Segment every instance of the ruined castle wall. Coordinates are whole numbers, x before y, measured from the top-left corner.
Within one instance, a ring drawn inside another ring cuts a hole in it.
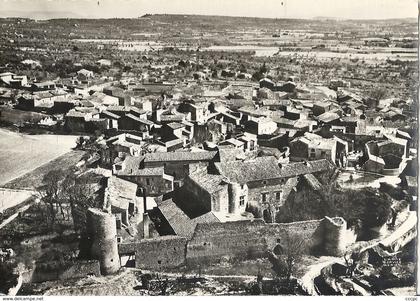
[[[220,260],[223,256],[232,258],[239,257],[244,259],[264,256],[267,249],[265,238],[259,235],[260,228],[264,226],[264,222],[260,221],[239,221],[237,222],[229,222],[221,224],[204,225],[198,224],[195,232],[192,238],[187,245],[187,263],[192,264],[200,262],[207,262]]]
[[[324,238],[324,230],[322,226],[322,220],[311,220],[307,221],[304,221],[288,223],[280,223],[268,224],[262,231],[261,235],[264,236],[267,242],[267,247],[272,250],[278,244],[285,248],[288,244],[287,240],[299,239],[305,241],[306,253],[316,254],[323,248]]]
[[[278,244],[286,249],[290,240],[297,239],[306,243],[306,249],[304,250],[307,254],[341,256],[348,243],[354,242],[356,237],[352,231],[346,229],[346,222],[341,218],[326,218],[319,220],[314,220],[280,224],[281,223],[266,224],[263,220],[229,222],[223,223],[197,224],[191,240],[177,236],[168,236],[152,239],[143,240],[137,243],[124,246],[120,245],[120,253],[136,251],[136,268],[154,268],[175,267],[187,264],[203,264],[219,261],[222,257],[243,259],[265,257],[268,250],[273,250]]]
[[[116,220],[112,214],[104,212],[95,208],[89,208],[87,216],[88,228],[91,231],[90,236],[92,242],[91,253],[92,258],[98,259],[100,263],[101,273],[105,275],[114,273],[118,271],[120,267],[117,243]]]
[[[163,236],[163,237],[151,239],[145,239],[135,244],[136,268],[151,269],[158,269],[182,266],[185,264],[186,250],[187,239],[179,236]]]
[[[351,243],[348,239],[350,230],[347,230],[347,224],[345,220],[340,217],[328,218],[330,217],[326,217],[322,220],[322,224],[324,235],[324,250],[326,255],[337,256],[341,256],[344,252],[348,243]]]
[[[273,250],[276,245],[280,245],[286,249],[290,240],[297,239],[305,242],[305,252],[309,254],[324,255],[341,256],[347,245],[355,240],[355,235],[351,236],[344,220],[340,218],[323,218],[325,219],[279,224],[281,223],[267,224],[261,221],[244,221],[232,222],[207,226],[197,225],[196,230],[192,238],[187,245],[187,263],[214,261],[220,260],[221,257],[252,258],[265,256],[267,250]]]

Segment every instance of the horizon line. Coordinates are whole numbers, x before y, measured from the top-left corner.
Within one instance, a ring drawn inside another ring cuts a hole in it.
[[[214,17],[236,18],[259,19],[268,19],[275,20],[279,19],[290,20],[309,20],[322,21],[322,19],[333,21],[372,21],[391,20],[414,19],[419,19],[415,17],[411,17],[377,18],[353,18],[331,17],[325,16],[303,17],[294,16],[288,17],[272,17],[250,16],[233,15],[203,14],[188,14],[166,13],[146,13],[137,17],[106,17],[84,16],[77,17],[73,16],[67,16],[48,18],[35,18],[27,16],[17,16],[19,15],[4,16],[0,17],[0,19],[28,19],[37,21],[40,20],[46,21],[51,20],[60,20],[65,19],[82,20],[86,19],[93,20],[102,20],[125,19],[140,19],[149,16],[191,16]],[[61,11],[31,11],[34,13],[61,13]]]

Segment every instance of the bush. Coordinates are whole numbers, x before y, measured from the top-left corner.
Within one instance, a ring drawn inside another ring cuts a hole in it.
[[[4,294],[7,294],[9,289],[17,285],[17,280],[18,276],[14,273],[15,264],[8,262],[0,262],[0,292]]]

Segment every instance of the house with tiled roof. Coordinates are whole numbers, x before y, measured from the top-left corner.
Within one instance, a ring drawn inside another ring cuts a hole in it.
[[[245,124],[245,130],[250,133],[257,135],[265,135],[274,133],[277,129],[277,124],[270,118],[258,118],[260,119],[256,119],[248,120]]]
[[[174,122],[168,123],[163,125],[161,129],[161,142],[165,143],[170,141],[179,140],[183,141],[182,146],[186,146],[189,145],[194,134],[194,126],[191,122],[185,121],[179,122]]]
[[[194,218],[191,218],[170,198],[158,202],[157,207],[160,212],[162,216],[166,221],[174,234],[178,236],[184,237],[190,239],[194,233],[195,228],[197,224],[202,223],[217,223],[221,221],[211,212],[208,212],[199,216]]]
[[[87,98],[89,100],[97,105],[116,106],[120,105],[119,104],[119,100],[117,97],[111,96],[101,92],[95,92]]]
[[[120,130],[127,131],[133,131],[140,132],[148,134],[154,126],[154,124],[152,121],[138,117],[133,114],[130,113],[123,116],[118,119],[118,127]]]
[[[104,110],[100,112],[100,118],[103,118],[108,120],[108,127],[118,129],[118,120],[119,120],[121,116],[118,115],[107,110]]]
[[[127,155],[137,157],[143,155],[148,144],[149,143],[145,142],[141,136],[128,133],[124,133],[108,138],[107,140],[101,141],[101,155],[102,163],[107,166],[112,165],[117,157],[123,158]]]
[[[214,163],[217,173],[226,178],[227,182],[237,183],[242,187],[246,187],[248,192],[247,199],[247,211],[253,213],[255,217],[263,217],[266,221],[271,222],[274,220],[275,212],[279,210],[284,203],[292,189],[296,186],[298,176],[315,173],[323,173],[334,166],[326,160],[320,160],[309,162],[299,162],[280,165],[274,156],[256,157],[251,160],[233,160],[225,162],[218,162]]]
[[[117,229],[122,229],[130,226],[131,222],[130,219],[137,215],[136,223],[141,222],[143,217],[144,209],[144,205],[143,196],[139,195],[136,184],[122,179],[115,176],[110,176],[107,181],[107,187],[105,188],[103,208],[116,216],[117,225]]]
[[[113,172],[116,176],[136,184],[142,189],[142,193],[147,196],[153,196],[160,195],[172,191],[174,187],[174,177],[166,173],[163,166],[149,167],[144,166],[144,156],[138,157],[126,156],[124,160],[114,164],[113,167]]]
[[[164,167],[165,173],[174,176],[175,186],[180,186],[185,178],[189,173],[190,165],[199,163],[207,165],[216,159],[217,151],[199,151],[195,152],[183,151],[177,151],[175,152],[163,152],[149,153],[145,155],[144,162],[144,167]]]
[[[294,161],[305,160],[311,160],[326,159],[333,163],[338,165],[342,164],[343,157],[345,157],[348,153],[348,143],[345,141],[334,136],[333,138],[325,138],[313,133],[306,133],[302,136],[296,138],[289,143],[290,147],[290,159]]]
[[[208,173],[206,168],[200,167],[196,167],[189,175],[184,182],[183,190],[186,191],[185,195],[193,202],[209,211],[217,217],[220,221],[248,219],[251,218],[246,214],[246,210],[248,202],[248,188],[246,184],[240,184],[234,181],[230,181],[222,175],[218,174],[212,174]]]

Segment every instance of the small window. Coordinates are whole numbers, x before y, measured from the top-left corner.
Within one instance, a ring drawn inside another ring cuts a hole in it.
[[[281,192],[276,192],[276,200],[280,200],[281,196]]]
[[[267,200],[267,193],[262,193],[262,202],[266,202]]]
[[[245,204],[245,196],[240,196],[240,203],[239,201],[240,206],[244,206]]]
[[[279,239],[277,239],[277,243],[280,243],[282,241]]]
[[[146,178],[146,185],[150,185],[150,179],[148,178]]]
[[[161,260],[156,261],[159,263],[157,264],[161,264]]]
[[[265,180],[264,179],[262,183],[264,184],[262,185],[267,185],[267,181]]]

